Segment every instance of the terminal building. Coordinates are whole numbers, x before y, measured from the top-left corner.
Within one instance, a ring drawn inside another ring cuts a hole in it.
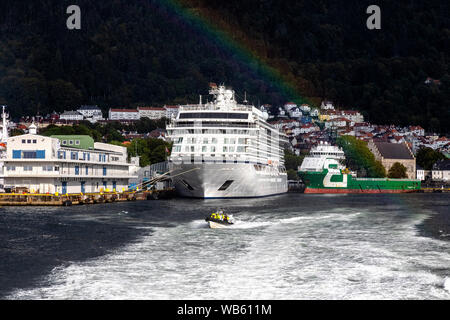
[[[5,190],[17,190],[34,193],[83,193],[109,191],[122,191],[128,189],[129,180],[136,178],[136,159],[128,160],[127,148],[120,146],[95,142],[90,136],[84,135],[56,136],[47,137],[35,134],[35,128],[27,134],[7,138],[7,145],[6,156],[4,160],[4,182]]]

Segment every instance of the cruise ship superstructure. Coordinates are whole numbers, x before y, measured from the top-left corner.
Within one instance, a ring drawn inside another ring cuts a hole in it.
[[[283,144],[287,137],[276,128],[266,122],[268,115],[251,105],[237,103],[234,91],[223,86],[211,86],[209,93],[214,97],[213,101],[203,104],[200,96],[200,103],[196,105],[190,105],[180,106],[178,114],[167,127],[169,138],[174,142],[169,160],[169,165],[174,186],[179,194],[186,197],[209,198],[258,197],[273,195],[287,192],[287,175],[284,167]]]

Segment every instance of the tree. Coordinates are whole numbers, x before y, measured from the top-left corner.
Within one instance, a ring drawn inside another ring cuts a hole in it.
[[[166,148],[170,151],[171,144],[160,139],[154,138],[147,138],[143,139],[134,139],[127,147],[128,152],[130,156],[140,156],[140,165],[141,167],[164,161],[165,161],[167,157]]]
[[[450,34],[446,3],[425,5],[419,1],[386,1],[383,10],[395,18],[383,20],[383,28],[391,32],[368,32],[361,18],[367,7],[366,1],[354,0],[340,1],[277,1],[240,1],[178,0],[176,6],[166,4],[172,1],[97,1],[81,0],[75,1],[83,8],[82,29],[76,32],[65,29],[67,1],[1,0],[0,8],[0,102],[7,105],[12,118],[45,113],[74,109],[80,104],[96,104],[105,111],[111,107],[129,107],[133,104],[156,106],[178,103],[195,103],[207,90],[209,82],[224,83],[235,88],[241,97],[245,90],[250,101],[272,104],[273,110],[287,101],[309,100],[316,105],[326,96],[342,107],[358,108],[372,124],[413,124],[447,133],[450,129],[450,90],[448,38]],[[246,57],[212,36],[207,28],[188,16],[201,17],[215,29],[233,34],[233,41],[257,54],[257,60],[251,55]],[[426,77],[441,80],[440,84],[424,84]],[[179,4],[186,14],[174,19]],[[283,82],[276,74],[282,74]]]
[[[417,164],[424,168],[426,170],[431,170],[434,163],[439,160],[444,159],[446,158],[443,154],[428,147],[423,147],[418,150],[416,157]]]
[[[25,132],[21,129],[19,129],[15,128],[10,131],[10,136],[13,137],[11,136],[16,136],[25,134]]]
[[[357,139],[352,136],[342,136],[337,139],[337,143],[343,150],[345,154],[346,158],[346,165],[351,169],[357,171],[359,176],[366,176],[374,178],[381,178],[386,176],[386,171],[384,167],[380,161],[376,160],[374,156],[367,146],[367,142]]]
[[[299,180],[299,176],[298,175],[297,170],[292,169],[288,169],[287,172],[288,180]]]
[[[293,170],[297,171],[299,166],[301,166],[302,163],[305,156],[304,155],[300,156],[297,156],[293,153],[287,149],[285,149],[284,160],[286,169],[289,170]]]
[[[398,162],[395,162],[389,170],[388,175],[389,178],[407,178],[407,169],[405,166]]]

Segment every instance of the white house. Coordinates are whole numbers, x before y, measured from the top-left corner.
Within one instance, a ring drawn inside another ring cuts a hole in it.
[[[293,102],[287,102],[284,106],[285,111],[288,112],[293,108],[296,108],[297,106],[297,104]]]
[[[72,121],[80,121],[84,119],[84,116],[80,113],[77,111],[65,111],[59,116],[61,117],[59,119],[63,120]]]
[[[322,101],[320,108],[324,110],[333,110],[335,109],[332,102],[330,101]]]
[[[420,126],[409,126],[408,128],[409,132],[418,136],[424,136],[425,134],[425,133],[424,129]]]
[[[169,119],[174,118],[176,118],[178,114],[179,110],[179,106],[173,106],[165,105],[164,108],[166,112],[166,113],[165,117]]]
[[[271,125],[278,129],[282,129],[284,127],[289,128],[300,127],[300,122],[294,119],[282,119],[284,120],[279,120],[274,122],[270,122]]]
[[[391,143],[405,143],[406,141],[404,137],[402,136],[395,135],[391,137],[390,136],[389,141]]]
[[[445,159],[447,160],[440,160],[435,163],[432,168],[432,180],[435,181],[450,181],[450,159]]]
[[[362,114],[360,112],[353,110],[343,110],[337,113],[340,115],[338,116],[346,118],[356,123],[364,122],[364,118]]]
[[[319,115],[319,110],[317,108],[313,108],[310,112],[310,116],[313,117],[318,117]]]
[[[416,179],[423,181],[425,180],[425,172],[424,168],[423,168],[418,165],[416,165]]]
[[[450,142],[450,139],[449,139],[444,136],[442,136],[434,141],[433,144],[435,147],[435,149],[438,149],[446,145]]]
[[[103,119],[103,115],[101,109],[96,105],[82,105],[77,111],[81,114],[86,118],[95,118],[100,120]]]
[[[302,133],[308,133],[321,130],[317,126],[311,123],[309,123],[301,126],[299,130],[301,134]]]
[[[127,151],[125,147],[95,142],[91,137],[81,135],[50,137],[33,134],[26,134],[8,138],[6,156],[4,163],[4,172],[5,188],[12,188],[17,187],[24,188],[33,193],[58,193],[63,194],[70,193],[110,191],[121,191],[128,188],[129,179],[134,178],[129,172],[129,167],[133,165],[127,161]],[[66,143],[73,140],[72,144]],[[62,145],[65,140],[66,144]]]
[[[278,116],[281,117],[287,117],[285,110],[283,108],[279,107],[279,112]]]
[[[292,108],[288,111],[291,118],[301,118],[303,114],[302,113],[298,107],[293,107],[295,108]]]
[[[271,105],[269,104],[263,104],[262,106],[261,104],[260,110],[263,112],[269,112],[269,111],[271,107]]]
[[[307,104],[302,104],[300,107],[301,111],[307,113],[309,113],[311,111],[311,107]]]
[[[354,123],[348,119],[340,117],[338,117],[326,122],[325,123],[325,127],[328,128],[340,128],[345,127],[349,125],[352,126]]]
[[[364,122],[364,118],[362,114],[361,115],[358,111],[350,110],[333,110],[328,112],[329,117],[330,121],[331,119],[340,118],[345,118],[355,123],[360,123]]]
[[[140,115],[138,110],[136,109],[111,109],[110,107],[109,112],[109,120],[138,120],[140,119]]]

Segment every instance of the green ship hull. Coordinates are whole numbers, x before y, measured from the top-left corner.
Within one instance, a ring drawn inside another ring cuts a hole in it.
[[[371,178],[356,178],[349,174],[343,173],[337,174],[330,172],[326,169],[322,171],[312,172],[299,171],[299,175],[305,184],[305,193],[396,193],[415,192],[421,188],[420,180],[410,179]]]

